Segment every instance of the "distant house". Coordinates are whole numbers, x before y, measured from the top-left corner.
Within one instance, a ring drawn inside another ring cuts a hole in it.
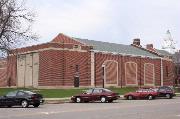
[[[134,39],[132,45],[127,45],[104,42],[85,39],[75,38],[67,36],[61,33],[57,36],[51,41],[47,43],[32,46],[16,49],[11,52],[17,55],[12,55],[8,58],[7,65],[0,72],[7,72],[6,77],[0,76],[0,86],[32,87],[39,88],[46,88],[79,87],[99,87],[106,86],[104,87],[113,86],[121,87],[132,86],[151,87],[165,85],[174,85],[174,64],[170,58],[163,54],[158,50],[154,49],[152,44],[147,45],[147,49],[141,46],[140,39]],[[1,73],[0,74],[5,75]]]

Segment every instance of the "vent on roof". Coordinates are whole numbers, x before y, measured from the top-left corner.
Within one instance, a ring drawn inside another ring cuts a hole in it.
[[[134,39],[133,40],[133,45],[140,46],[140,39],[138,38]]]

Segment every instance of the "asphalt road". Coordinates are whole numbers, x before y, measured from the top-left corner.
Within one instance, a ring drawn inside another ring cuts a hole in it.
[[[180,97],[176,97],[173,99],[167,99],[145,100],[119,100],[113,103],[78,103],[80,104],[74,103],[54,104],[50,104],[42,105],[38,108],[21,108],[17,107],[11,108],[0,108],[0,119],[179,119],[180,117]]]

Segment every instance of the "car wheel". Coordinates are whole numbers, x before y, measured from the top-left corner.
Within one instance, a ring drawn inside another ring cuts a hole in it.
[[[27,108],[29,105],[27,100],[23,100],[21,103],[21,105],[23,108]]]
[[[76,98],[76,103],[80,103],[81,102],[81,98],[79,97]]]
[[[106,97],[104,96],[101,97],[101,102],[104,103],[106,102]]]
[[[148,97],[149,100],[152,100],[153,98],[152,94],[151,96],[150,94]]]
[[[39,107],[40,103],[37,103],[32,106],[36,107]]]
[[[131,96],[130,94],[127,98],[128,100],[132,100],[133,98],[132,94]]]
[[[169,94],[164,95],[167,97],[165,98],[171,99],[171,95]]]

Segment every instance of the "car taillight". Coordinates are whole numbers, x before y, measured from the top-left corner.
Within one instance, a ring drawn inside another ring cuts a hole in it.
[[[35,100],[37,97],[34,95],[32,95],[31,98],[33,100]]]

